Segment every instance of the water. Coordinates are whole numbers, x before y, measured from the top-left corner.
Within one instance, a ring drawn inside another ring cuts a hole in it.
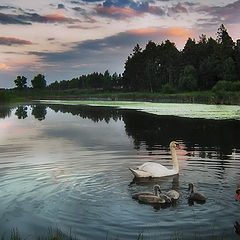
[[[232,119],[222,120],[161,116],[131,109],[57,104],[39,104],[33,103],[24,106],[0,107],[0,114],[0,220],[0,236],[7,236],[11,228],[17,228],[25,238],[31,239],[35,236],[42,236],[48,227],[59,228],[68,235],[69,231],[81,239],[113,239],[136,240],[141,232],[145,239],[175,239],[182,236],[186,239],[191,239],[195,236],[212,239],[216,236],[222,236],[226,239],[239,239],[235,233],[233,225],[236,220],[240,221],[239,210],[239,203],[234,200],[236,186],[240,181],[240,144],[239,139],[240,121]],[[171,163],[168,146],[171,140],[178,140],[183,148],[177,152],[181,168],[179,178],[173,177],[142,182],[134,182],[128,167],[135,167],[147,161],[155,161],[171,168]],[[147,205],[143,205],[131,199],[132,194],[139,191],[150,191],[156,182],[165,190],[177,187],[182,197],[176,205],[166,208],[157,208]],[[188,193],[187,188],[189,182],[195,183],[196,189],[208,197],[206,204],[189,206],[187,199]]]

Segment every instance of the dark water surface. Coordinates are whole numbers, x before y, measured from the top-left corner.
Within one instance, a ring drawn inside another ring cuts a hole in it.
[[[17,228],[26,239],[31,239],[35,236],[41,236],[50,227],[57,227],[67,234],[71,230],[74,235],[83,240],[115,239],[136,240],[141,232],[145,239],[176,239],[181,235],[185,239],[191,239],[195,236],[210,239],[219,236],[225,239],[240,239],[234,232],[233,224],[236,220],[240,221],[240,202],[236,202],[234,198],[236,186],[240,181],[240,121],[234,120],[211,120],[182,118],[170,116],[161,116],[130,110],[102,107],[58,105],[46,105],[30,104],[13,107],[0,107],[0,236],[7,236],[11,228]],[[132,182],[133,178],[128,168],[137,166],[147,161],[155,161],[171,168],[171,163],[168,146],[171,140],[177,140],[182,144],[182,149],[178,151],[180,166],[180,173],[179,177],[143,182]],[[181,198],[175,206],[157,209],[152,206],[140,204],[130,198],[132,194],[139,191],[151,190],[155,183],[160,184],[163,190],[174,188],[178,189],[181,194]],[[205,204],[196,204],[189,206],[187,199],[188,194],[187,187],[190,182],[194,184],[198,190],[209,198]]]

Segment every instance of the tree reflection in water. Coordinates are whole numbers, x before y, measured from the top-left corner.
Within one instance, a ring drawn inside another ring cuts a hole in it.
[[[173,140],[180,140],[184,142],[186,151],[191,152],[194,156],[211,158],[214,156],[222,160],[223,165],[226,163],[227,155],[232,154],[235,149],[240,147],[239,139],[240,125],[240,121],[234,120],[218,120],[196,119],[186,118],[171,116],[162,116],[141,112],[134,110],[127,110],[110,107],[97,107],[82,105],[70,105],[52,104],[46,105],[40,104],[32,105],[32,115],[40,121],[45,119],[47,112],[47,108],[49,108],[56,112],[69,113],[80,117],[84,119],[89,119],[95,122],[105,121],[107,124],[111,120],[115,121],[120,120],[124,122],[126,134],[134,140],[134,148],[139,149],[143,144],[149,152],[157,148],[168,148],[169,142]],[[19,119],[23,119],[27,117],[27,106],[19,106],[15,113]],[[4,116],[9,116],[11,111],[10,109],[2,108],[0,112],[4,118]],[[218,150],[216,154],[216,149]]]
[[[27,116],[27,108],[28,110],[27,106],[19,106],[15,112],[15,114],[18,118],[19,119],[23,119],[27,118],[28,114]]]
[[[3,119],[11,116],[11,113],[12,109],[7,105],[0,105],[0,119]]]
[[[47,109],[46,105],[32,105],[32,115],[37,119],[40,121],[44,120],[46,116],[47,112],[46,107]]]

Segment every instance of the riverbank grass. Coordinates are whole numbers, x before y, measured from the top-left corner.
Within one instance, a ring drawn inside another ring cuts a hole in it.
[[[47,232],[44,236],[35,238],[27,237],[28,238],[23,238],[18,230],[19,229],[12,229],[9,238],[1,237],[0,240],[25,240],[29,239],[34,240],[82,240],[78,238],[77,238],[72,235],[71,231],[70,229],[69,234],[64,234],[61,230],[57,228],[58,229],[49,228]],[[159,238],[154,237],[154,239],[161,240],[190,240],[188,239],[195,240],[229,240],[229,238],[224,236],[224,233],[220,234],[213,233],[209,236],[201,236],[201,234],[197,234],[197,233],[190,237],[184,237],[184,236],[183,232],[179,231],[177,231],[171,235],[168,239],[163,239],[160,235]],[[149,237],[147,238],[144,237],[144,233],[141,233],[136,236],[136,240],[140,240],[149,239]],[[107,233],[105,240],[123,240],[125,239],[114,238],[110,238]]]
[[[123,101],[144,101],[159,102],[163,102],[190,103],[195,103],[218,104],[240,104],[240,96],[239,92],[229,92],[223,90],[215,91],[205,91],[183,92],[171,93],[153,92],[155,93],[147,92],[135,92],[113,91],[92,90],[80,90],[76,89],[68,90],[38,90],[29,89],[20,91],[16,90],[6,90],[0,92],[0,102],[6,101],[10,101],[33,100],[48,99],[55,100],[100,100]]]

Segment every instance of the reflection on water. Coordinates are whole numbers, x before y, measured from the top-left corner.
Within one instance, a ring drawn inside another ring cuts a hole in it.
[[[215,236],[223,236],[227,239],[239,239],[234,230],[234,221],[240,221],[238,214],[239,204],[234,198],[236,186],[240,181],[240,144],[239,140],[240,126],[240,121],[230,120],[215,120],[191,119],[168,116],[159,116],[136,111],[102,107],[58,105],[43,105],[37,103],[9,108],[0,106],[0,190],[1,203],[0,208],[0,227],[2,235],[7,234],[11,228],[16,227],[27,237],[40,235],[49,227],[59,227],[68,234],[70,227],[75,235],[82,239],[102,239],[107,237],[111,239],[136,239],[141,232],[145,239],[169,239],[180,232],[188,240],[194,235],[204,237]],[[168,146],[171,140],[178,140],[183,147],[178,153],[181,171],[179,177],[171,177],[160,179],[146,179],[139,181],[134,181],[128,167],[135,167],[147,161],[157,161],[171,168],[170,156]],[[181,197],[176,205],[165,208],[155,208],[140,204],[131,198],[131,194],[142,191],[151,191],[154,184],[160,184],[163,191],[170,189],[176,189],[181,193]],[[196,204],[188,206],[188,182],[194,183],[196,189],[204,194],[208,199],[204,205]]]
[[[15,114],[18,118],[19,119],[24,119],[28,116],[27,113],[27,107],[25,106],[20,106],[16,109]]]
[[[42,105],[33,105],[32,108],[32,113],[31,113],[34,117],[40,121],[44,120],[47,113],[46,106]]]

